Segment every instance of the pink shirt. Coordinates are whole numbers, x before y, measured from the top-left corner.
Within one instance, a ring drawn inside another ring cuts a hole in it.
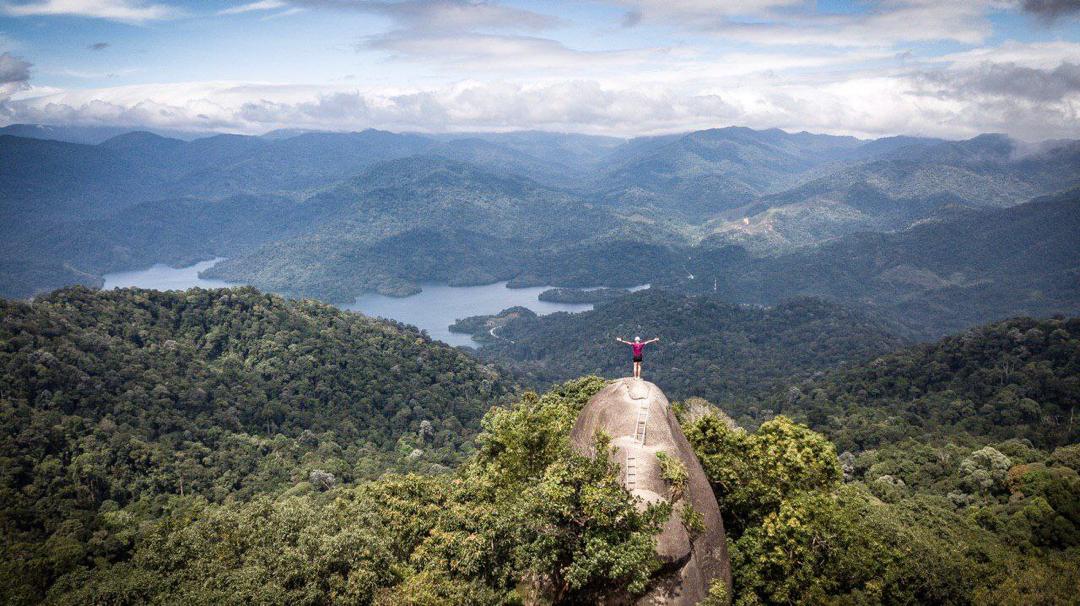
[[[647,343],[643,342],[637,343],[639,342],[634,342],[630,344],[633,350],[633,356],[638,357],[642,356],[643,349]]]

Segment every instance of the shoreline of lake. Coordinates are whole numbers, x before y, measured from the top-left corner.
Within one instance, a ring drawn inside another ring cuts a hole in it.
[[[509,288],[507,280],[478,286],[453,286],[437,283],[420,283],[421,292],[403,297],[397,297],[375,293],[364,293],[350,303],[334,305],[338,308],[412,325],[424,330],[433,338],[454,346],[479,347],[470,335],[450,332],[449,327],[458,320],[470,316],[494,314],[515,306],[525,307],[540,315],[559,312],[578,313],[593,309],[594,305],[589,303],[553,303],[539,300],[539,294],[551,287],[545,286]],[[104,274],[104,289],[135,287],[162,290],[184,290],[195,287],[208,288],[224,288],[244,286],[243,284],[198,277],[200,273],[223,259],[217,258],[181,268],[173,268],[163,264],[157,264],[145,269]],[[639,290],[649,285],[641,285],[630,290]]]

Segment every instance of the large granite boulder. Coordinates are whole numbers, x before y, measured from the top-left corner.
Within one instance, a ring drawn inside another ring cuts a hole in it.
[[[599,430],[610,436],[621,471],[624,486],[645,505],[659,500],[674,500],[675,511],[657,539],[657,553],[663,565],[647,593],[636,600],[637,604],[692,605],[706,598],[712,581],[721,579],[730,592],[731,574],[723,523],[718,505],[706,476],[689,443],[683,434],[664,394],[656,385],[639,379],[626,378],[615,381],[594,396],[582,410],[571,432],[571,444],[579,452],[593,456],[594,436]],[[672,494],[671,486],[662,473],[659,452],[681,462],[689,475],[681,495]],[[704,530],[692,538],[685,529],[679,513],[688,504],[703,517]],[[612,596],[611,603],[628,602],[627,596]]]

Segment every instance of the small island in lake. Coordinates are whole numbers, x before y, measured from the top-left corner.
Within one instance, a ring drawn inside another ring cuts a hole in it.
[[[581,304],[595,304],[607,302],[629,294],[630,289],[601,287],[593,289],[551,288],[540,293],[539,300],[547,302]]]
[[[488,343],[505,338],[498,335],[498,330],[510,322],[520,318],[537,318],[537,314],[530,309],[520,306],[514,306],[496,314],[472,316],[458,320],[448,327],[451,332],[471,335],[474,341],[481,343]]]

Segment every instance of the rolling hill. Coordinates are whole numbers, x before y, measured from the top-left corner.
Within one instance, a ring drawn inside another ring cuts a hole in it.
[[[821,296],[849,304],[870,307],[906,326],[912,336],[933,338],[971,326],[1015,315],[1045,316],[1080,312],[1080,217],[1080,189],[1007,208],[980,212],[953,211],[940,220],[924,222],[895,233],[856,233],[805,251],[758,259],[731,249],[703,255],[688,265],[697,279],[689,280],[683,274],[657,283],[694,292],[714,292],[729,300],[759,304],[773,304],[795,296]]]
[[[478,355],[507,365],[532,385],[543,386],[587,373],[613,377],[628,375],[630,360],[629,348],[616,342],[614,338],[659,337],[663,340],[646,348],[645,376],[651,381],[662,383],[674,399],[697,395],[727,407],[732,402],[746,403],[765,393],[777,383],[890,351],[905,342],[884,329],[881,322],[835,305],[812,299],[793,300],[769,309],[728,304],[713,296],[691,296],[649,289],[600,304],[592,311],[572,314],[558,313],[540,317],[528,312],[500,323],[496,339],[486,339]],[[478,333],[487,333],[487,326],[473,322]]]
[[[4,561],[0,594],[18,604],[11,587],[43,592],[52,578],[102,558],[123,558],[131,539],[116,531],[116,518],[152,520],[185,496],[213,503],[246,501],[280,494],[310,481],[323,489],[379,476],[386,469],[438,472],[464,459],[484,413],[509,394],[513,386],[493,369],[412,329],[346,312],[312,301],[288,301],[250,289],[173,292],[128,289],[101,293],[72,287],[28,303],[0,300],[0,450],[3,454],[0,493]],[[9,576],[12,570],[24,567],[35,573]]]
[[[1080,169],[1080,146],[1066,140],[1030,147],[994,134],[956,142],[900,137],[866,141],[844,137],[729,128],[629,140],[555,133],[482,133],[431,136],[370,130],[357,133],[282,132],[260,137],[221,135],[186,141],[143,132],[121,134],[96,146],[0,136],[0,174],[0,294],[24,298],[69,283],[98,285],[104,272],[229,257],[210,274],[276,291],[346,302],[367,289],[396,295],[414,293],[426,279],[468,285],[509,279],[512,285],[627,287],[649,282],[683,292],[715,292],[730,301],[770,305],[798,295],[825,296],[853,306],[870,306],[905,322],[909,334],[925,339],[1007,315],[1069,313],[1076,309],[1075,254],[1066,233],[1074,224],[1069,204],[1050,210],[1001,211],[1036,196],[1075,186]],[[1055,258],[1052,270],[1038,265],[1040,255]],[[947,259],[954,243],[962,249],[955,262]],[[1003,241],[1001,247],[987,244],[986,232]]]

